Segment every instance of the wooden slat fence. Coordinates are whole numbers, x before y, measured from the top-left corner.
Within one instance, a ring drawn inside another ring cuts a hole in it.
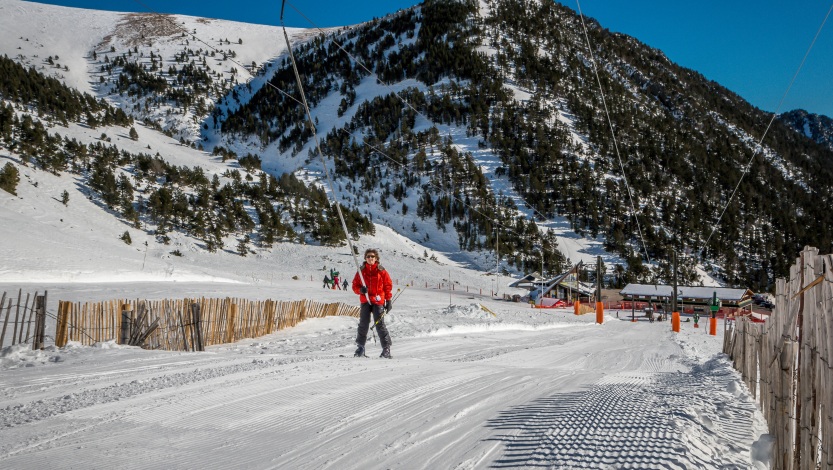
[[[776,283],[776,306],[765,324],[756,324],[743,317],[725,330],[723,351],[729,355],[750,391],[758,400],[769,427],[769,433],[774,437],[770,465],[773,470],[833,470],[833,356],[833,255],[819,256],[817,248],[805,247],[790,271],[790,280],[778,279]]]
[[[32,343],[34,349],[40,349],[43,345],[43,324],[45,313],[45,303],[46,293],[26,293],[24,298],[21,288],[15,295],[4,292],[0,296],[0,348],[17,344],[27,344]]]
[[[101,302],[74,302],[59,301],[55,344],[60,348],[72,340],[87,345],[115,339],[121,344],[125,344],[122,326],[134,332],[131,336],[141,338],[143,332],[147,335],[140,345],[145,348],[175,351],[188,351],[201,350],[206,346],[233,342],[243,338],[253,338],[269,334],[281,329],[294,326],[305,319],[339,315],[358,317],[360,308],[340,303],[321,303],[309,300],[289,301],[203,298],[171,300],[113,300]]]

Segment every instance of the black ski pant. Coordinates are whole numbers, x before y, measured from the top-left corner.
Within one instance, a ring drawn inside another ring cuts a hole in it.
[[[371,321],[371,309],[374,321],[379,321],[376,325],[376,330],[378,333],[382,347],[390,347],[392,343],[390,336],[385,324],[382,315],[384,311],[383,306],[366,303],[362,303],[360,309],[360,314],[357,338],[356,343],[361,346],[365,345],[369,328]]]

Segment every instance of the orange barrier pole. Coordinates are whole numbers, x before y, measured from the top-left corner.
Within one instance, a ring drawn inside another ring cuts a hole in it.
[[[603,322],[604,307],[602,302],[597,302],[596,305],[596,323],[598,324],[602,324]]]
[[[715,318],[710,318],[710,325],[709,334],[713,336],[717,336],[717,319]]]
[[[672,331],[677,333],[680,332],[680,316],[679,312],[673,312],[672,315]]]
[[[580,303],[577,299],[574,304],[574,313],[575,315],[579,315]]]

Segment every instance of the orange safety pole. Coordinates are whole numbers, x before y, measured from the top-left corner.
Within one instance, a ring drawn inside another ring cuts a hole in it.
[[[579,299],[574,302],[574,313],[575,315],[579,315],[580,305]]]
[[[603,324],[603,322],[604,306],[602,302],[597,302],[596,305],[596,323],[599,324]]]
[[[713,336],[717,336],[717,319],[713,317],[711,318],[710,319],[710,325],[709,334]]]
[[[677,333],[680,332],[680,316],[679,312],[673,312],[672,315],[672,331]]]

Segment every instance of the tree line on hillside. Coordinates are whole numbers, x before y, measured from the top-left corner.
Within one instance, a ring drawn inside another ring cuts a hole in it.
[[[73,92],[57,81],[47,80],[35,71],[15,75],[21,92],[16,93],[4,88],[0,96],[0,145],[19,155],[21,165],[31,165],[56,174],[70,172],[79,175],[104,205],[137,228],[152,229],[163,243],[169,241],[168,232],[177,230],[203,240],[210,251],[223,248],[223,238],[234,234],[268,249],[276,241],[287,240],[299,242],[314,241],[329,245],[341,245],[346,240],[335,210],[322,189],[308,186],[290,174],[276,178],[260,171],[260,159],[250,155],[239,158],[245,174],[236,169],[228,169],[221,180],[216,174],[209,178],[201,167],[187,168],[169,164],[158,154],[133,154],[117,148],[105,133],[95,142],[87,144],[51,131],[35,113],[55,119],[51,112],[55,103],[42,97],[50,95],[69,97],[59,116],[83,121],[85,114],[124,117],[124,123],[131,122],[124,114],[106,104]],[[374,232],[372,223],[356,211],[342,208],[351,238]],[[14,194],[19,180],[17,169],[10,162],[0,172],[2,188]],[[238,158],[234,153],[218,147],[214,152],[228,158]],[[248,250],[243,243],[237,250],[244,255]]]
[[[703,254],[722,268],[717,273],[730,284],[770,289],[776,276],[786,276],[793,254],[808,243],[829,251],[833,235],[821,228],[833,221],[833,213],[825,209],[833,198],[829,182],[833,173],[833,152],[776,121],[763,143],[775,153],[753,157],[758,136],[766,129],[771,115],[758,110],[733,93],[697,73],[671,63],[664,55],[626,36],[610,33],[591,23],[590,36],[600,68],[614,72],[601,74],[611,120],[622,152],[625,174],[631,186],[650,257],[661,260],[662,278],[669,279],[671,253],[702,248],[750,160],[748,173]],[[509,64],[515,79],[544,97],[566,92],[567,109],[575,118],[575,128],[590,139],[600,156],[592,163],[597,177],[579,176],[593,188],[584,190],[583,204],[590,212],[586,218],[571,211],[567,215],[587,228],[605,233],[609,248],[621,248],[616,227],[623,227],[629,234],[638,232],[623,207],[628,201],[604,198],[604,194],[626,194],[621,178],[612,189],[608,174],[621,175],[597,85],[582,41],[579,21],[574,12],[560,5],[504,0],[495,2],[495,14],[485,23],[490,36],[511,42],[516,47],[503,47],[493,60]],[[526,114],[529,124],[513,130],[518,137],[539,145],[540,109],[533,98]],[[548,184],[557,189],[557,171],[543,172]],[[542,193],[529,185],[517,184],[530,195]],[[530,151],[528,158],[542,160],[544,152]],[[523,149],[515,148],[503,155],[517,155]],[[552,53],[543,55],[535,53],[540,47]],[[630,236],[630,243],[642,244]],[[556,196],[561,190],[544,194]]]
[[[833,221],[831,182],[833,174],[833,151],[776,122],[763,144],[773,152],[760,152],[755,143],[771,117],[702,75],[671,63],[662,53],[623,35],[613,34],[590,21],[589,36],[602,71],[600,75],[618,146],[617,154],[577,14],[558,4],[510,0],[489,0],[489,16],[481,18],[475,2],[424,2],[419,17],[411,10],[335,37],[385,81],[415,79],[431,87],[424,93],[412,90],[356,104],[355,87],[368,73],[322,36],[299,49],[297,56],[313,106],[332,93],[341,93],[340,116],[350,109],[354,116],[342,129],[329,130],[323,144],[340,174],[359,181],[358,187],[373,188],[381,179],[366,164],[373,152],[365,143],[381,148],[397,162],[415,163],[426,142],[411,142],[415,117],[402,100],[439,123],[462,127],[499,155],[504,165],[495,173],[507,176],[526,203],[544,218],[567,217],[575,233],[604,240],[605,249],[618,254],[629,263],[626,280],[669,282],[673,253],[695,255],[680,257],[685,270],[679,282],[692,282],[696,277],[693,265],[701,261],[729,284],[770,290],[776,277],[786,275],[792,255],[806,244],[833,250],[833,235],[823,228]],[[297,103],[265,88],[228,117],[219,116],[224,132],[257,136],[265,143],[278,141],[281,151],[299,151],[313,136]],[[451,201],[480,191],[476,173],[467,173],[458,192],[446,202],[441,193],[429,188],[420,197],[418,215],[437,217],[441,225],[452,223],[459,232],[461,249],[489,247],[489,239],[470,214],[465,215]],[[384,194],[399,195],[427,182],[411,174],[401,174],[400,182]],[[272,79],[281,90],[294,90],[292,70],[286,63]],[[435,168],[448,182],[457,179],[447,162]],[[744,179],[718,226],[714,225],[742,175]],[[517,100],[509,85],[531,92],[528,100]],[[532,261],[535,254],[523,251],[520,238],[516,248],[521,258]],[[477,50],[484,43],[496,52],[487,56]],[[576,143],[575,134],[586,136],[586,144]],[[646,255],[658,268],[646,269]],[[363,134],[363,143],[346,136]],[[402,172],[380,160],[392,172]],[[449,146],[435,141],[437,149]],[[384,197],[383,206],[394,206]]]
[[[115,125],[128,126],[134,121],[120,109],[111,107],[103,100],[99,100],[86,93],[81,93],[64,85],[57,79],[45,76],[33,68],[26,68],[4,55],[0,59],[0,95],[12,102],[35,109],[42,115],[47,115],[65,126],[70,122],[76,122],[82,119],[91,127]]]

